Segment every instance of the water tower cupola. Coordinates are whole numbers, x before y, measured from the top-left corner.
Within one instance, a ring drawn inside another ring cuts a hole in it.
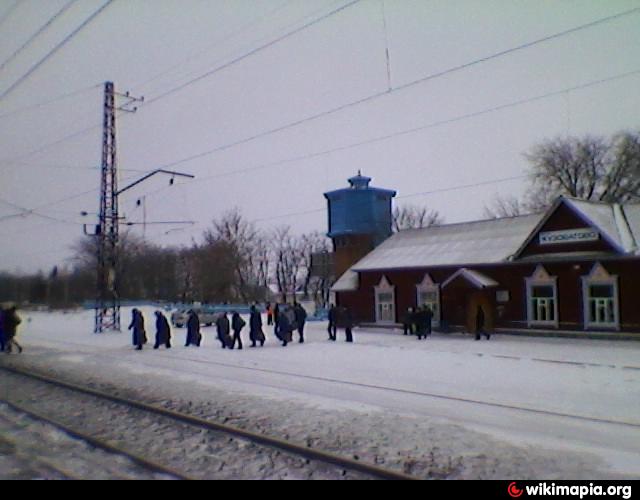
[[[348,179],[349,187],[328,192],[324,194],[328,202],[328,236],[332,239],[335,255],[334,259],[336,276],[339,276],[355,263],[392,234],[392,200],[396,193],[392,190],[370,187],[371,178],[362,175],[360,170],[357,175]]]

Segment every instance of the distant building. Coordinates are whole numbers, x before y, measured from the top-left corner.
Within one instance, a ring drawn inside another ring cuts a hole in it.
[[[428,304],[434,312],[433,322],[435,328],[473,331],[478,307],[482,308],[488,330],[615,331],[640,333],[640,204],[621,205],[591,202],[561,196],[545,213],[400,231],[360,258],[342,274],[332,288],[338,303],[350,307],[357,322],[392,326],[408,308]]]

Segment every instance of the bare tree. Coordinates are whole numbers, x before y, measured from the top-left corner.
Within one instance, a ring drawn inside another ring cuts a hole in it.
[[[533,211],[548,207],[558,195],[566,195],[582,199],[617,203],[634,202],[640,200],[640,132],[621,132],[609,140],[601,137],[586,136],[581,138],[552,139],[535,146],[525,156],[530,163],[531,188],[525,202],[528,208]]]
[[[495,218],[514,217],[527,213],[527,208],[524,203],[514,196],[510,195],[505,197],[497,194],[492,201],[489,206],[485,205],[484,212],[485,216],[489,218]]]
[[[273,252],[275,264],[275,276],[278,290],[281,295],[283,300],[286,301],[288,295],[294,295],[300,282],[301,269],[303,261],[301,245],[299,240],[290,234],[290,226],[281,226],[274,231],[273,238],[274,243]]]
[[[406,229],[429,227],[429,226],[442,224],[443,220],[437,211],[427,209],[426,207],[421,207],[413,205],[404,205],[401,207],[397,206],[393,209],[392,216],[392,231],[397,232]]]
[[[313,256],[324,252],[328,253],[331,249],[330,240],[320,232],[317,231],[300,236],[300,247],[302,262],[302,285],[305,298],[309,298],[309,292],[312,291],[315,302],[325,302],[321,299],[324,295],[323,290],[328,281],[328,276],[314,276],[313,269]],[[318,295],[322,296],[318,301]]]
[[[218,219],[213,221],[213,228],[205,232],[204,237],[205,242],[209,244],[216,242],[225,242],[232,251],[233,257],[231,265],[235,273],[235,283],[238,295],[245,302],[258,298],[257,290],[265,285],[265,274],[268,270],[268,262],[264,259],[266,246],[262,237],[253,224],[244,219],[239,210],[236,208],[225,213]]]

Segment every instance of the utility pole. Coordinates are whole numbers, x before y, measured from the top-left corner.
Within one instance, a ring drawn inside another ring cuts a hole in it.
[[[106,82],[104,95],[103,130],[101,173],[99,224],[96,228],[97,246],[97,289],[95,309],[95,321],[94,332],[99,333],[106,329],[120,330],[120,301],[118,293],[117,272],[117,258],[119,229],[118,218],[117,179],[116,146],[116,96],[113,82]]]
[[[106,330],[121,331],[118,258],[119,246],[119,227],[121,220],[118,209],[118,195],[154,175],[160,173],[171,175],[171,186],[175,176],[194,178],[192,175],[160,169],[151,172],[122,189],[118,190],[116,143],[116,111],[135,112],[137,107],[130,108],[133,102],[143,102],[144,98],[137,98],[130,96],[129,92],[122,94],[116,93],[113,82],[105,82],[103,128],[99,222],[93,235],[97,238],[97,285],[94,333],[100,333]],[[120,107],[116,106],[117,96],[128,100]],[[85,225],[84,232],[88,235]]]

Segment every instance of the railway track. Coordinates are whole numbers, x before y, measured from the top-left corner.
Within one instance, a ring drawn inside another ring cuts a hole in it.
[[[361,479],[411,480],[416,478],[403,473],[288,441],[284,439],[268,436],[152,405],[136,400],[59,380],[44,375],[27,372],[17,368],[4,366],[0,369],[14,376],[49,389],[40,392],[51,394],[51,387],[65,392],[76,401],[71,406],[73,412],[78,413],[78,399],[83,399],[87,406],[96,412],[106,411],[105,403],[120,409],[111,408],[111,415],[126,415],[127,426],[132,422],[153,420],[152,424],[146,423],[148,429],[171,429],[177,426],[187,427],[191,431],[181,430],[180,436],[188,442],[195,436],[202,441],[204,434],[210,435],[218,452],[232,455],[233,459],[242,462],[258,456],[260,460],[270,462],[273,478],[287,473],[287,468],[292,462],[300,469],[309,468],[311,477],[333,478],[350,477]],[[183,471],[179,466],[161,463],[159,458],[150,459],[148,450],[144,453],[130,451],[130,443],[113,443],[119,439],[99,437],[85,431],[78,430],[78,422],[74,425],[63,422],[61,418],[52,417],[49,410],[45,412],[32,408],[39,403],[32,401],[28,405],[15,401],[17,397],[5,401],[17,410],[49,423],[99,448],[125,456],[140,466],[152,471],[179,479],[230,478],[242,478],[227,466],[227,470],[222,474],[222,469],[212,470],[198,466],[193,474],[188,463]],[[236,451],[220,451],[219,445],[234,442]],[[87,413],[92,411],[84,407],[80,421],[82,426],[88,423]],[[108,416],[109,423],[117,426],[118,417]],[[189,452],[183,449],[178,454]],[[134,432],[145,432],[141,429]]]
[[[199,359],[174,353],[170,355],[158,352],[153,356],[168,359],[177,359],[203,365],[209,365],[268,374],[311,380],[336,385],[348,386],[385,392],[389,393],[402,394],[482,406],[492,408],[517,411],[537,415],[563,418],[580,421],[605,424],[640,429],[640,422],[627,421],[551,410],[520,405],[441,394],[435,392],[421,391],[365,383],[297,373],[271,369],[245,366],[223,362]],[[52,341],[48,342],[87,347],[82,344],[65,341]],[[100,356],[118,358],[119,357],[102,352]],[[147,365],[143,360],[140,364]]]

